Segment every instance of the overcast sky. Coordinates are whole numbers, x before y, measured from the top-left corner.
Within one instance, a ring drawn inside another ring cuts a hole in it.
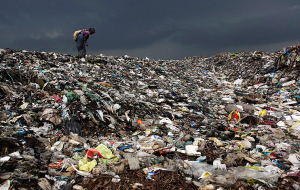
[[[127,55],[135,57],[148,57],[152,59],[182,59],[187,56],[211,56],[218,53],[227,52],[239,52],[260,50],[270,52],[274,52],[287,46],[300,44],[300,26],[299,22],[300,14],[300,0],[253,0],[249,1],[233,0],[129,0],[110,1],[98,0],[13,0],[6,1],[2,0],[0,12],[0,48],[24,49],[35,51],[47,51],[77,55],[77,49],[72,37],[75,30],[93,27],[97,32],[88,39],[87,55],[96,55],[100,54],[118,56]]]

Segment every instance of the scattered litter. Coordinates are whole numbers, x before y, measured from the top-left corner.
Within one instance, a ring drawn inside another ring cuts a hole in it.
[[[155,60],[127,56],[90,56],[80,59],[71,55],[47,52],[13,50],[9,49],[1,50],[0,93],[1,104],[0,115],[0,189],[105,189],[222,189],[282,189],[299,188],[300,168],[300,91],[299,73],[300,69],[300,45],[271,53],[261,51],[234,53],[222,53],[209,57],[187,57],[182,60]]]

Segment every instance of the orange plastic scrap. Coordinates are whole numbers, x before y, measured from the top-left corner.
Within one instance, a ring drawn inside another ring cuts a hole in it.
[[[96,155],[98,154],[100,158],[101,157],[102,157],[101,153],[98,151],[94,149],[90,148],[91,149],[88,149],[87,153],[87,157],[88,159],[92,158]]]
[[[54,169],[59,168],[61,167],[63,160],[58,161],[60,162],[56,162],[52,164],[48,165],[48,167],[50,167]]]
[[[237,132],[242,132],[241,129],[233,128],[230,130]]]
[[[100,84],[107,87],[112,87],[114,85],[107,83],[101,82],[97,82],[95,83]]]
[[[143,122],[140,118],[140,120],[137,120],[139,128],[141,126],[139,125],[144,123]]]

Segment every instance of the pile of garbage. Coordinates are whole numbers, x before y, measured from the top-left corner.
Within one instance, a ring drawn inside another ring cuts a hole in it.
[[[291,46],[274,53],[261,52],[222,53],[209,57],[187,57],[182,60],[156,60],[126,56],[106,56],[102,54],[79,59],[75,56],[57,53],[7,49],[0,49],[0,123],[0,189],[40,189],[44,190],[67,189],[232,189],[299,189],[300,167],[300,94],[299,90],[300,46]]]

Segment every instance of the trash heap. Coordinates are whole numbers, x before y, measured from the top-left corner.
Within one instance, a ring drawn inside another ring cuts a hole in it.
[[[0,189],[40,189],[44,190],[65,189],[227,189],[299,189],[300,167],[300,98],[299,85],[300,57],[299,46],[293,46],[274,53],[261,52],[222,53],[209,57],[187,57],[182,60],[153,60],[127,56],[88,56],[84,59],[79,59],[74,56],[59,53],[4,49],[0,49],[0,100]]]

